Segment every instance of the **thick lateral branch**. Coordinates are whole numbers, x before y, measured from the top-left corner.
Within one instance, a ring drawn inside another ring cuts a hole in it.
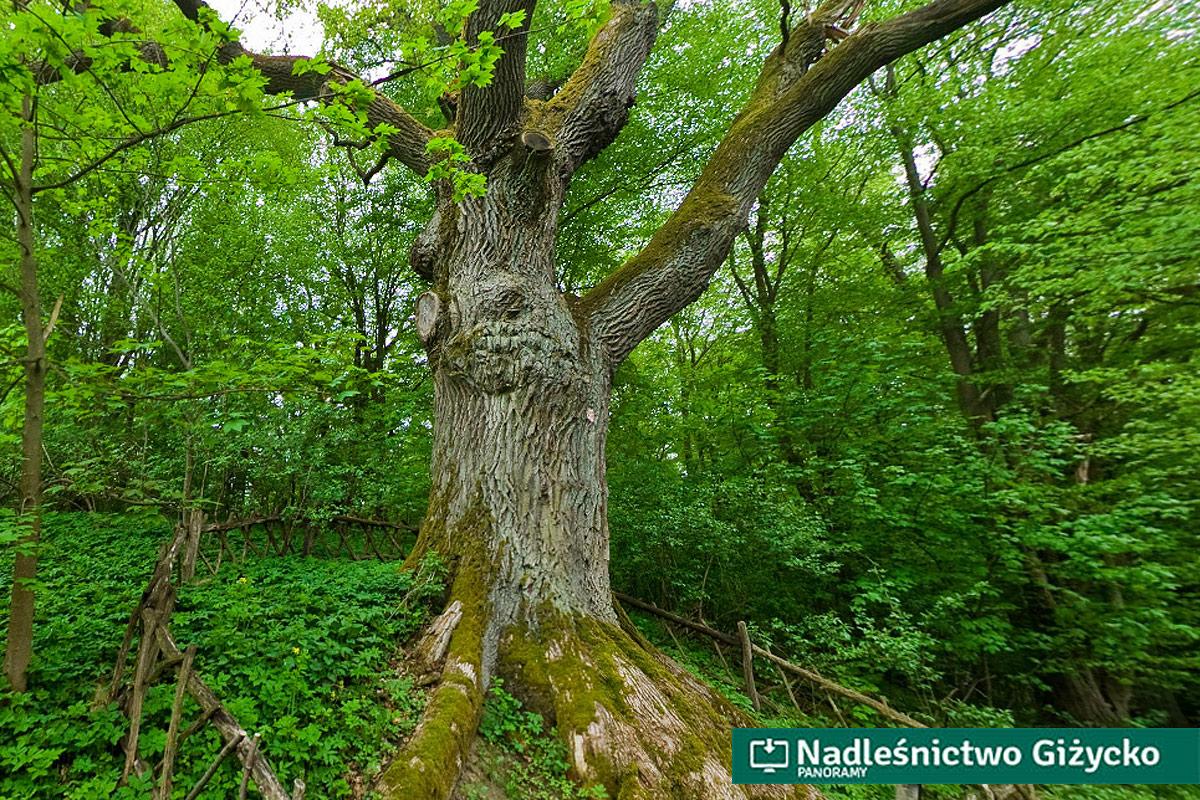
[[[624,125],[633,102],[636,80],[649,54],[657,34],[658,16],[654,3],[635,0],[614,0],[610,18],[593,37],[581,64],[555,96],[545,104],[533,103],[530,126],[549,137],[569,173],[610,144]]]
[[[325,101],[332,97],[326,85],[331,82],[347,82],[359,78],[354,73],[335,65],[332,71],[323,75],[311,70],[303,75],[293,75],[294,64],[308,59],[304,56],[275,56],[253,53],[237,42],[229,42],[218,52],[218,62],[225,64],[241,56],[249,57],[253,65],[267,80],[265,91],[274,94],[289,92],[297,99],[317,99]],[[396,128],[398,132],[388,137],[388,154],[423,175],[428,168],[425,147],[432,135],[431,131],[402,108],[381,93],[377,92],[365,112],[371,126],[386,123]],[[203,0],[175,0],[175,4],[188,19],[201,24],[200,9],[211,7]]]
[[[243,55],[251,59],[252,64],[266,79],[265,91],[272,94],[290,92],[297,100],[314,99],[326,102],[334,96],[327,87],[330,82],[345,83],[358,78],[353,72],[336,65],[327,74],[312,71],[300,76],[292,74],[296,62],[308,60],[308,56],[275,56],[253,53],[236,41],[224,44],[217,53],[217,62],[226,64]],[[377,92],[365,111],[371,126],[386,123],[396,128],[397,132],[389,137],[386,155],[400,161],[423,176],[429,167],[424,148],[433,134],[429,129],[384,95]],[[141,59],[166,70],[170,67],[169,57],[159,43],[151,41],[139,45]],[[46,62],[31,65],[35,81],[40,85],[54,83],[62,78],[58,69]],[[176,5],[187,18],[201,25],[200,8],[210,8],[204,0],[176,0]],[[137,30],[128,19],[120,19],[101,27],[101,32],[106,35]],[[78,74],[91,68],[92,60],[81,52],[67,58],[67,65]],[[112,155],[152,137],[146,135],[133,137],[113,150]],[[209,114],[196,118],[182,120],[178,123],[157,131],[153,135],[167,133],[195,119],[208,119]],[[60,183],[38,189],[58,188]]]
[[[977,19],[1004,4],[1008,0],[936,0],[921,8],[883,22],[864,26],[821,55],[832,22],[854,12],[852,3],[826,2],[767,59],[753,95],[715,151],[691,192],[644,249],[584,297],[579,310],[590,318],[593,334],[603,344],[614,368],[644,337],[701,294],[744,224],[753,203],[784,154],[800,135],[825,116],[856,86],[881,67]]]
[[[486,87],[463,86],[457,117],[457,134],[461,143],[474,154],[499,138],[516,123],[522,109],[524,100],[528,31],[534,12],[535,0],[487,0],[469,17],[467,29],[468,42],[476,46],[480,32],[491,31],[503,39],[500,43],[504,52],[495,65],[491,81]],[[510,32],[497,29],[501,15],[523,10],[527,13],[522,27]]]

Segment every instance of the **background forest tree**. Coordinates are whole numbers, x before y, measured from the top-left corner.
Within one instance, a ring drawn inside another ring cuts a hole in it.
[[[793,145],[760,194],[711,288],[642,343],[614,372],[607,465],[612,587],[728,631],[741,619],[774,651],[938,725],[1183,725],[1200,715],[1197,533],[1200,300],[1196,11],[1115,0],[1085,6],[1057,1],[1009,7],[881,70]],[[49,516],[29,681],[47,719],[89,718],[78,709],[115,646],[126,605],[114,602],[85,657],[52,644],[80,590],[64,570],[85,549],[163,537],[181,506],[203,508],[213,517],[276,513],[319,520],[349,512],[417,523],[427,514],[434,408],[428,358],[409,317],[427,282],[406,264],[434,204],[423,177],[393,166],[376,172],[380,135],[353,105],[267,99],[264,81],[244,63],[207,63],[233,35],[192,6],[197,26],[168,6],[62,8],[32,4],[28,43],[6,37],[6,75],[52,41],[95,36],[110,18],[136,19],[140,30],[109,33],[115,53],[40,89],[34,232],[42,331],[57,312],[47,346],[42,489]],[[650,53],[628,121],[615,142],[573,174],[553,255],[558,290],[581,297],[641,250],[669,217],[752,92],[760,64],[781,39],[778,4],[710,2],[675,7]],[[374,88],[442,128],[446,86],[461,74],[436,48],[471,12],[469,3],[321,8],[327,59],[375,79],[405,73]],[[6,695],[0,725],[12,733],[0,794],[57,796],[104,776],[92,763],[103,743],[67,741],[53,724],[31,733],[29,705]],[[0,420],[4,507],[20,508],[28,326],[22,326],[19,274],[4,274]],[[604,7],[540,4],[529,26],[558,45],[529,47],[528,76],[552,94],[580,61]],[[812,724],[878,724],[868,711],[812,692],[796,710],[780,690],[761,717]],[[34,89],[10,80],[4,90],[5,189],[20,213],[21,103]],[[736,681],[710,649],[646,628],[660,646],[721,689]],[[340,744],[326,793],[350,793],[340,765],[376,761],[390,734],[375,729]],[[154,548],[141,567],[91,552],[83,576],[111,568],[136,596]],[[28,549],[25,523],[5,516],[6,560]],[[167,46],[171,69],[154,68],[144,28]],[[19,225],[4,234],[5,264],[20,264]],[[467,193],[483,188],[445,161],[447,180]],[[374,600],[393,603],[397,590],[381,577]],[[322,726],[316,695],[297,715]],[[878,20],[910,6],[867,7]],[[403,51],[422,69],[386,61]]]

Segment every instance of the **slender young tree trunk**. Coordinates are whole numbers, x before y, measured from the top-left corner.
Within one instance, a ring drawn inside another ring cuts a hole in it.
[[[35,152],[32,97],[25,97],[23,105],[25,124],[21,137],[21,158],[15,182],[15,202],[17,214],[17,236],[20,253],[20,281],[21,311],[27,339],[25,366],[25,403],[22,436],[22,461],[18,523],[24,530],[16,546],[5,660],[5,674],[13,691],[21,692],[27,690],[27,670],[32,654],[34,595],[29,583],[36,578],[38,545],[41,525],[41,472],[43,416],[45,393],[45,337],[42,325],[34,245],[32,180]]]
[[[962,319],[954,306],[954,299],[947,285],[941,252],[927,203],[926,190],[919,173],[913,146],[906,132],[893,127],[893,133],[899,146],[910,200],[924,255],[925,271],[937,311],[939,330],[947,351],[952,368],[957,377],[956,391],[960,406],[973,425],[977,426],[991,418],[992,413],[975,381],[975,365]]]

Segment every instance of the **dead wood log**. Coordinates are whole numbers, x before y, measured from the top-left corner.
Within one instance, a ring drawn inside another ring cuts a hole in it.
[[[228,744],[237,738],[236,753],[244,767],[249,764],[248,768],[261,795],[268,800],[289,800],[288,796],[265,756],[254,748],[256,755],[253,759],[248,734],[196,672],[192,670],[187,684],[188,692],[204,711],[209,712],[211,722]],[[163,626],[158,626],[156,632],[157,641],[164,652],[174,655],[181,654],[169,631]]]
[[[185,652],[179,672],[174,700],[163,754],[158,797],[169,800],[172,791],[174,762],[179,741],[179,732],[186,689],[196,652],[196,645],[190,645]]]
[[[196,800],[223,762],[228,756],[241,742],[241,736],[228,741],[221,750],[186,797],[186,800]]]
[[[779,667],[803,678],[830,692],[846,697],[871,708],[887,719],[909,727],[923,728],[927,726],[875,699],[826,678],[813,671],[791,663],[770,652],[751,643],[751,653],[766,659]],[[740,646],[741,642],[738,638],[664,610],[623,593],[614,593],[615,597],[622,602],[645,611],[729,645]]]
[[[910,728],[925,728],[929,727],[877,700],[828,679],[815,672],[791,663],[767,650],[750,643],[751,653],[766,659],[779,668],[804,678],[830,693],[840,695],[871,708],[887,719]],[[620,592],[614,592],[614,597],[621,602],[630,605],[706,636],[716,641],[735,646],[743,643],[738,638],[664,610],[654,605]],[[1037,795],[1033,787],[1028,785],[996,785],[989,789],[1002,792],[1007,796],[1014,796],[1027,800],[1036,800]],[[738,623],[740,629],[745,623]]]
[[[238,796],[239,800],[246,800],[251,776],[251,771],[258,758],[258,754],[261,737],[260,733],[256,732],[251,740],[249,752],[243,770]]]

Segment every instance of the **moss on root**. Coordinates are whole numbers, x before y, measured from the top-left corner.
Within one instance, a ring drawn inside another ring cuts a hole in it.
[[[421,721],[409,741],[382,774],[377,787],[384,797],[441,800],[449,797],[457,781],[466,755],[474,739],[480,718],[484,693],[482,665],[483,629],[488,613],[486,599],[462,589],[478,585],[479,574],[469,566],[460,565],[451,593],[452,598],[464,606],[462,616],[450,639],[440,680],[432,692]]]
[[[490,517],[481,503],[473,505],[451,527],[447,527],[447,500],[434,496],[417,545],[403,568],[415,568],[430,550],[440,553],[451,562],[452,577],[448,603],[461,603],[461,616],[450,637],[439,682],[433,690],[416,731],[378,779],[377,789],[382,796],[399,800],[446,800],[454,789],[478,728],[486,688],[483,641],[491,610],[487,591],[495,572],[495,555],[482,552]]]
[[[556,727],[571,754],[576,778],[586,783],[600,783],[617,800],[714,797],[804,797],[808,791],[803,787],[746,787],[736,790],[729,785],[731,725],[750,723],[734,707],[647,644],[642,638],[606,621],[544,611],[537,615],[538,625],[511,630],[501,639],[499,671],[512,692]]]
[[[498,577],[500,553],[487,551],[493,521],[481,501],[449,517],[449,489],[434,495],[411,565],[417,564],[430,549],[445,556],[452,573],[447,603],[462,603],[462,615],[447,645],[440,681],[432,692],[425,713],[412,738],[384,772],[377,787],[384,797],[408,800],[445,800],[453,795],[477,734],[486,690],[485,675],[494,672],[526,707],[543,715],[566,746],[574,779],[585,786],[602,785],[615,800],[699,800],[808,797],[814,794],[809,787],[735,787],[730,784],[731,726],[751,723],[736,708],[653,648],[618,609],[616,622],[561,610],[546,602],[521,608],[524,621],[501,631],[492,663],[487,643],[495,633],[490,594]]]

